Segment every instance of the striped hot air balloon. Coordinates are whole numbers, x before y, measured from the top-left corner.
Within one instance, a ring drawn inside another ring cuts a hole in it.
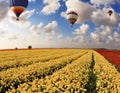
[[[78,14],[76,13],[77,12],[71,11],[67,13],[67,18],[70,24],[72,25],[76,22],[78,18]]]
[[[28,0],[10,0],[10,7],[13,12],[14,12],[17,17],[17,20],[19,20],[19,17],[27,7],[28,5]]]
[[[113,12],[114,11],[110,10],[108,12],[109,16],[111,16]]]

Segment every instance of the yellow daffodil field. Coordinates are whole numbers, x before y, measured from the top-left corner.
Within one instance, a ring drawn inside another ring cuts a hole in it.
[[[0,51],[0,93],[120,93],[120,73],[113,64],[112,64],[108,61],[101,55],[97,52],[93,50],[87,49],[31,49],[29,50],[12,50]]]

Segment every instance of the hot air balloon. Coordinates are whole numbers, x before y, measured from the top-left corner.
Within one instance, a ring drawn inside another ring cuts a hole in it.
[[[110,10],[108,12],[109,16],[111,16],[113,12],[114,11]]]
[[[67,18],[70,24],[72,25],[76,22],[78,18],[78,14],[76,13],[77,12],[71,11],[67,13]]]
[[[28,0],[10,0],[10,5],[11,9],[15,14],[17,17],[17,22],[19,19],[19,17],[27,7],[28,5]]]

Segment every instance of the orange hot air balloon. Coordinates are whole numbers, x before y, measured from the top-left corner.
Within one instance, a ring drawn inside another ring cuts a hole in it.
[[[28,0],[10,0],[10,5],[11,9],[15,14],[17,17],[17,22],[19,19],[19,17],[27,7],[28,5]]]
[[[113,12],[114,11],[110,10],[108,12],[109,16],[111,16]]]
[[[70,24],[72,25],[76,22],[78,18],[78,14],[76,13],[77,12],[71,11],[67,13],[67,18]]]

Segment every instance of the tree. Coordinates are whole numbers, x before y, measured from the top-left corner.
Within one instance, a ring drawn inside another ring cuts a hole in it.
[[[28,49],[32,49],[32,46],[30,45],[29,44]]]
[[[17,46],[15,49],[16,50],[18,50]]]

